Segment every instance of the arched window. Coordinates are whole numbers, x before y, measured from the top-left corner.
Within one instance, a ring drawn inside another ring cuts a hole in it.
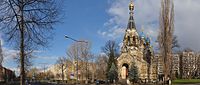
[[[133,45],[136,45],[136,38],[137,37],[133,36],[133,43],[132,41]]]
[[[130,41],[130,36],[128,36],[128,44],[129,46],[131,42]]]
[[[134,35],[133,37],[133,41],[134,43],[136,39]]]
[[[128,36],[128,41],[130,41],[130,36]]]

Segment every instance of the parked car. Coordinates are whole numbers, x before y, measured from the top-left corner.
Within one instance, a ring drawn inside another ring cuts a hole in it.
[[[96,85],[102,84],[104,84],[107,83],[103,80],[96,80],[95,84],[96,82]]]

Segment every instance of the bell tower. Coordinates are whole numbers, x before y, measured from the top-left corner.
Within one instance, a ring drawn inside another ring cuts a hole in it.
[[[129,18],[126,30],[125,29],[125,34],[123,40],[123,45],[121,49],[121,54],[119,58],[116,60],[118,60],[118,64],[119,74],[119,76],[120,74],[119,79],[125,80],[123,79],[128,79],[130,67],[132,66],[133,62],[137,65],[133,65],[135,66],[139,66],[139,62],[137,61],[142,61],[142,54],[143,56],[142,52],[144,51],[141,51],[140,46],[141,45],[140,42],[140,38],[138,33],[136,27],[134,20],[134,4],[132,0],[129,4]]]
[[[132,0],[129,4],[129,18],[126,30],[125,29],[125,34],[123,40],[123,44],[121,48],[121,53],[119,57],[117,58],[118,72],[118,76],[119,80],[123,81],[125,80],[129,80],[129,78],[133,76],[129,75],[133,71],[133,67],[136,67],[138,71],[138,77],[143,81],[146,79],[150,78],[153,79],[152,75],[152,67],[154,66],[151,66],[152,62],[149,60],[152,60],[151,56],[147,56],[147,52],[146,50],[150,45],[150,39],[145,37],[143,32],[142,31],[142,35],[138,35],[140,34],[137,32],[136,26],[134,20],[134,9],[135,7],[133,2]],[[154,77],[155,79],[157,78],[155,77]]]
[[[130,10],[129,14],[130,14],[127,26],[127,29],[126,29],[123,41],[122,51],[121,49],[122,52],[126,52],[128,48],[129,49],[137,49],[139,44],[139,36],[137,32],[133,16],[134,16],[134,4],[132,0],[129,5],[129,12]]]

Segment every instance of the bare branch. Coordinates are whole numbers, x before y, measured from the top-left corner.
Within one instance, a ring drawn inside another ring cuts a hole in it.
[[[173,40],[174,24],[174,9],[173,0],[163,0],[161,1],[161,5],[160,22],[160,29],[158,37],[159,46],[161,55],[162,55],[164,64],[164,69],[165,79],[170,75],[171,77],[171,74],[170,74],[172,70],[172,56]]]
[[[20,72],[21,80],[21,85],[24,85],[25,81],[24,80],[25,75],[24,70],[24,64],[27,65],[31,63],[28,59],[32,55],[28,55],[33,51],[31,50],[36,50],[40,47],[43,47],[48,45],[48,40],[50,39],[52,32],[51,32],[53,29],[53,25],[57,23],[59,21],[60,17],[60,10],[63,10],[57,6],[59,6],[58,4],[59,0],[1,0],[0,7],[0,30],[7,35],[6,36],[7,41],[14,45],[17,49],[18,50],[20,50],[20,57],[19,59],[17,58],[21,64]]]

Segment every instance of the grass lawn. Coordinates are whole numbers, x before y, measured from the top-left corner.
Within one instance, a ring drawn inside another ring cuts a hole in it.
[[[174,80],[173,79],[172,84],[191,84],[200,83],[200,79],[176,79],[178,80]]]

